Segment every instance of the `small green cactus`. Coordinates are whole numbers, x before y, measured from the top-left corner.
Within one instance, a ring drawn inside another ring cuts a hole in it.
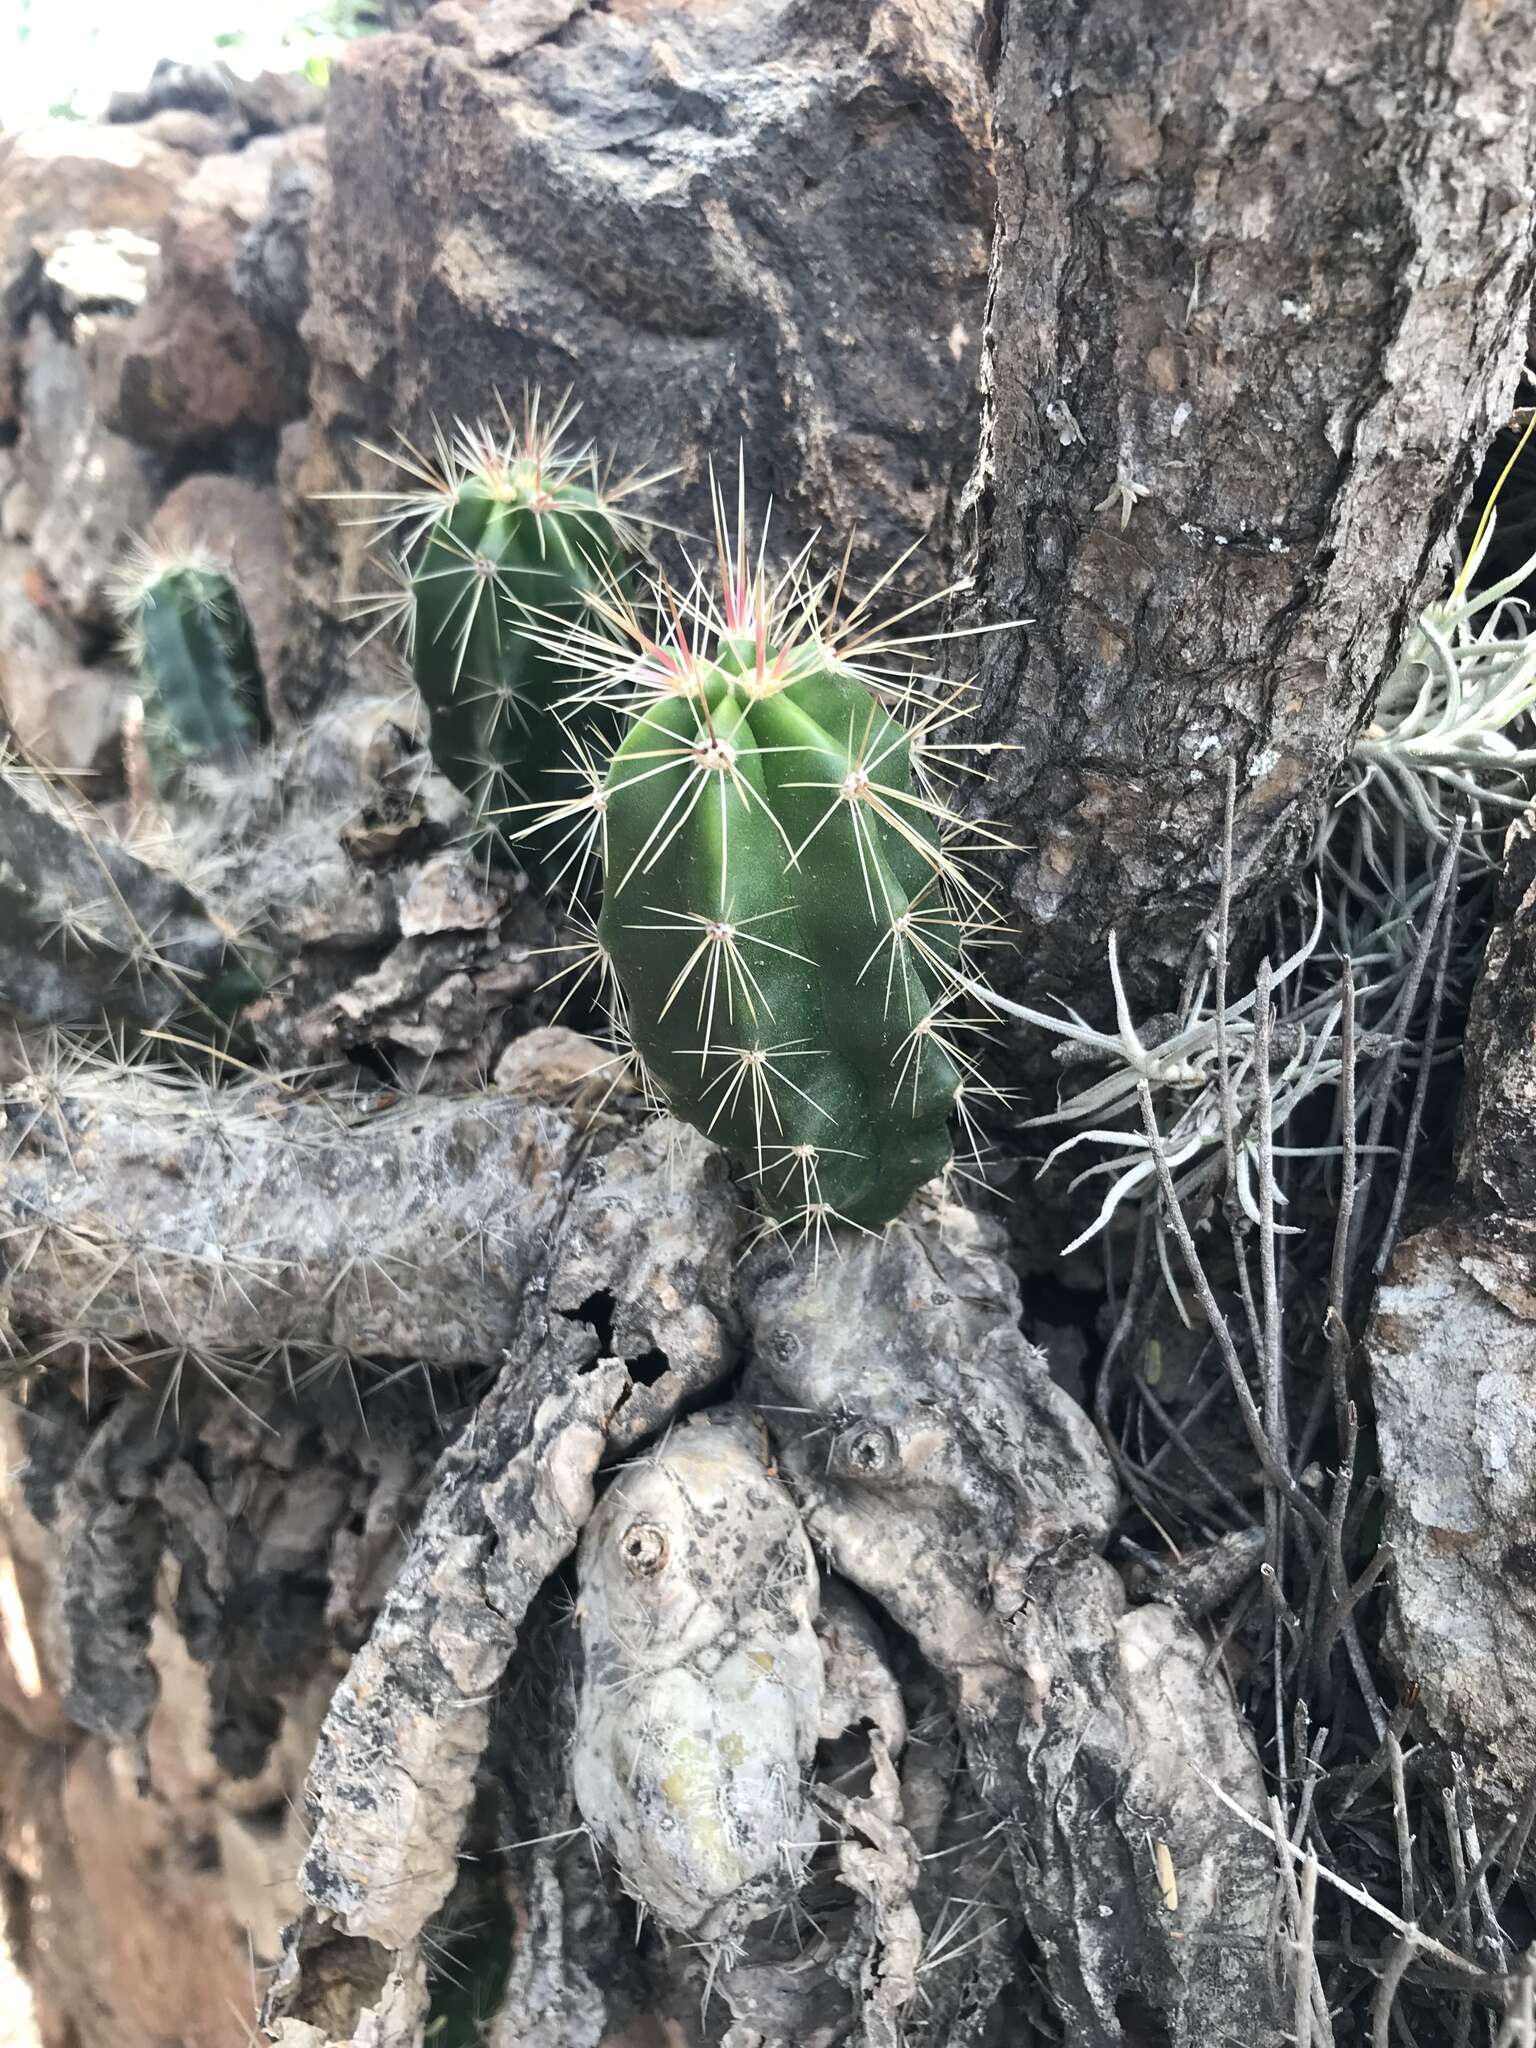
[[[968,946],[992,929],[983,887],[953,844],[959,827],[935,787],[957,703],[885,672],[914,642],[853,619],[818,616],[826,589],[793,574],[772,588],[741,546],[722,543],[724,606],[660,595],[657,611],[675,622],[663,640],[632,619],[629,645],[606,665],[588,657],[594,699],[623,699],[629,727],[599,782],[589,776],[586,793],[549,806],[549,823],[570,832],[579,820],[601,853],[605,888],[594,954],[616,990],[615,1015],[670,1109],[724,1145],[770,1215],[817,1233],[833,1218],[876,1230],[899,1213],[914,1190],[951,1162],[950,1121],[979,1078],[962,1004]],[[1003,843],[971,826],[970,848]]]
[[[251,628],[229,564],[206,550],[165,552],[145,546],[132,559],[119,580],[118,605],[126,625],[126,645],[143,683],[146,749],[160,794],[176,794],[190,765],[231,766],[269,739],[271,730]]]
[[[393,458],[420,486],[386,497],[374,523],[398,546],[398,592],[379,606],[401,626],[413,675],[430,717],[429,747],[436,765],[469,799],[476,837],[490,855],[527,865],[544,885],[582,883],[558,843],[512,852],[521,813],[564,787],[573,735],[568,730],[570,666],[554,649],[598,631],[602,601],[622,597],[636,552],[635,530],[616,505],[640,480],[603,488],[590,450],[567,447],[570,413],[562,406],[543,424],[533,400],[520,427],[461,426],[452,440],[439,435],[431,458],[409,449]]]

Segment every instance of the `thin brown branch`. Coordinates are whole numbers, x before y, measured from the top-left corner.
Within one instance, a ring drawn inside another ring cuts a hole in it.
[[[1275,1488],[1318,1535],[1326,1535],[1326,1518],[1284,1467],[1276,1462],[1226,1320],[1217,1302],[1174,1188],[1163,1142],[1156,1121],[1149,1084],[1142,1079],[1137,1090],[1143,1120],[1169,1222],[1231,1382],[1243,1424],[1263,1472]]]
[[[1424,1113],[1443,1003],[1451,945],[1456,923],[1456,889],[1459,867],[1459,845],[1447,856],[1450,878],[1439,922],[1435,974],[1419,1059],[1415,1088],[1403,1142],[1389,1216],[1372,1268],[1378,1278],[1384,1271],[1395,1245],[1410,1184]]]

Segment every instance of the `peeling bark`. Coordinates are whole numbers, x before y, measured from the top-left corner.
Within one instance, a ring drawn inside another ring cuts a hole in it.
[[[989,1229],[965,1212],[950,1209],[911,1220],[811,1274],[762,1260],[748,1282],[754,1360],[744,1391],[762,1410],[814,1541],[842,1574],[911,1636],[948,1683],[982,1796],[1002,1826],[1024,1913],[1074,2042],[1114,2043],[1129,2010],[1151,2009],[1174,2042],[1279,2041],[1279,2020],[1261,1967],[1234,1944],[1265,1925],[1268,1859],[1217,1806],[1205,1781],[1219,1782],[1253,1811],[1263,1802],[1257,1755],[1221,1680],[1203,1675],[1203,1642],[1167,1607],[1128,1609],[1119,1580],[1100,1555],[1118,1493],[1098,1436],[1018,1332],[1016,1287]],[[1153,1867],[1156,1843],[1166,1843],[1178,1874],[1180,1915],[1168,1914]]]

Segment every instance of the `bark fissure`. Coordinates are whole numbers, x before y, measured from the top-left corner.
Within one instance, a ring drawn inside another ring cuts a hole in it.
[[[1304,34],[1282,32],[1261,0],[1212,19],[1207,9],[1009,10],[998,61],[999,208],[984,368],[986,439],[971,500],[977,519],[977,616],[1018,613],[1038,620],[1023,643],[980,642],[982,733],[1017,750],[996,757],[984,808],[1014,828],[1024,848],[1012,897],[1034,950],[1034,977],[1077,997],[1089,994],[1107,929],[1143,928],[1134,968],[1149,989],[1166,982],[1208,906],[1222,757],[1240,761],[1240,863],[1257,878],[1281,873],[1306,839],[1310,812],[1396,646],[1405,616],[1444,567],[1449,522],[1513,386],[1531,272],[1530,224],[1509,206],[1531,162],[1529,102],[1510,81],[1530,68],[1509,11],[1474,20],[1469,8],[1403,4],[1374,27],[1314,9]],[[1482,225],[1481,290],[1446,293],[1452,246]],[[1084,437],[1062,448],[1047,409],[1064,396]],[[1123,533],[1113,496],[1090,512],[1100,488],[1140,484]]]

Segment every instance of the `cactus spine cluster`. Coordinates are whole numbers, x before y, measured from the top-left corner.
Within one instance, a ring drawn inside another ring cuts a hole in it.
[[[591,933],[574,966],[598,968],[614,1028],[659,1101],[723,1145],[771,1218],[817,1234],[835,1219],[876,1230],[951,1161],[950,1124],[981,1084],[964,998],[976,984],[968,950],[996,928],[969,855],[1005,843],[954,818],[941,794],[958,694],[931,694],[913,674],[921,635],[882,632],[859,606],[841,617],[842,578],[812,579],[803,558],[777,579],[746,548],[744,495],[732,534],[717,496],[721,597],[698,570],[680,593],[640,568],[632,523],[615,507],[638,481],[603,490],[589,449],[566,452],[566,409],[542,425],[531,403],[520,426],[460,425],[426,456],[408,447],[392,458],[412,479],[367,516],[395,550],[393,592],[364,606],[399,624],[429,717],[432,758],[470,800],[479,840],[568,892]]]
[[[207,550],[165,551],[143,546],[130,561],[119,582],[117,597],[128,652],[140,676],[145,709],[144,742],[160,794],[175,794],[189,766],[232,766],[270,738],[270,725],[252,631],[230,564]]]
[[[739,521],[734,545],[720,517],[722,598],[709,598],[700,575],[688,599],[659,589],[654,613],[673,622],[659,637],[646,620],[608,608],[622,649],[604,658],[591,635],[568,649],[567,666],[588,671],[587,700],[620,707],[626,728],[600,780],[548,809],[547,822],[568,832],[582,814],[604,868],[594,953],[613,991],[613,1018],[670,1110],[723,1144],[770,1216],[817,1234],[834,1219],[875,1230],[895,1218],[916,1188],[949,1165],[951,1121],[978,1079],[964,1007],[969,947],[993,928],[983,887],[956,841],[967,834],[941,796],[946,727],[959,715],[955,696],[929,697],[910,673],[911,637],[881,633],[859,609],[838,621],[839,584],[809,581],[803,562],[776,583],[749,560]],[[984,828],[969,828],[971,852],[990,842]]]
[[[550,648],[562,636],[590,630],[594,598],[622,592],[636,552],[633,528],[616,506],[635,481],[604,491],[590,449],[568,447],[569,411],[563,407],[543,423],[533,400],[520,426],[461,425],[452,438],[439,434],[430,457],[408,449],[392,457],[417,487],[383,496],[384,509],[373,521],[397,547],[395,595],[383,603],[401,627],[414,679],[429,716],[429,748],[437,766],[469,800],[477,839],[492,854],[530,866],[542,882],[573,881],[554,846],[512,849],[522,811],[563,788],[572,742],[566,719],[570,668]]]

